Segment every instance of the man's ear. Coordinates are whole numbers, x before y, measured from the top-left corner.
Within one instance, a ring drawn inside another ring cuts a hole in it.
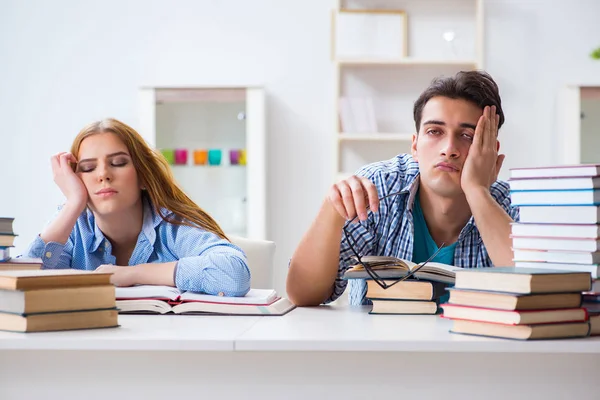
[[[418,162],[417,141],[418,143],[418,132],[412,135],[411,151],[413,159]]]

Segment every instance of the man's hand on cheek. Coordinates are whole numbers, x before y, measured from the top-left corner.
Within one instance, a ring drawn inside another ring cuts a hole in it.
[[[492,183],[496,181],[505,156],[497,153],[497,136],[499,120],[499,115],[497,115],[495,106],[490,107],[486,106],[482,115],[478,121],[471,146],[463,167],[461,178],[461,186],[466,195],[470,191],[477,190],[483,188],[488,190]]]

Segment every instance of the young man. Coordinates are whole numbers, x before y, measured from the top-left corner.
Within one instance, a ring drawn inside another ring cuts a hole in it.
[[[389,255],[422,263],[444,245],[433,261],[469,268],[513,265],[509,223],[518,220],[518,209],[511,207],[508,183],[496,181],[505,156],[499,153],[498,130],[505,121],[497,85],[486,72],[472,71],[459,73],[453,77],[436,79],[421,95],[414,104],[414,117],[417,133],[413,134],[411,155],[401,154],[390,160],[374,163],[361,168],[354,176],[333,185],[312,225],[301,241],[291,260],[287,281],[287,292],[290,299],[299,306],[317,305],[335,300],[343,293],[347,282],[340,277],[351,266],[353,253],[343,233],[344,224],[358,215],[357,223],[347,225],[346,230],[360,255]],[[365,280],[351,280],[350,303],[355,305],[364,303],[366,288]],[[383,196],[400,193],[380,200]]]

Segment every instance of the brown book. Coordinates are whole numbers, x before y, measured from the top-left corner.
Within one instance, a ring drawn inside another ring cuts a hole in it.
[[[527,268],[503,267],[463,269],[456,271],[455,288],[528,294],[543,293],[554,293],[581,292],[591,290],[591,276],[589,272],[581,272]]]
[[[527,294],[529,295],[508,293],[448,288],[450,292],[448,303],[452,304],[487,308],[505,310],[525,310],[548,309],[576,308],[581,306],[582,302],[582,296],[581,292],[571,293],[543,294]]]
[[[14,233],[13,226],[14,218],[8,217],[0,217],[0,234],[4,234],[13,235]]]
[[[590,315],[589,319],[590,327],[590,335],[592,336],[596,336],[600,335],[600,313],[596,314]]]
[[[118,313],[116,309],[109,309],[107,310],[79,311],[74,311],[58,313],[48,313],[24,315],[0,313],[0,330],[23,332],[35,332],[84,329],[114,327],[118,326]]]
[[[424,300],[426,301],[436,299],[445,294],[445,289],[447,285],[437,282],[410,280],[403,281],[396,283],[392,286],[384,289],[372,280],[367,280],[367,292],[366,297],[369,299],[392,299],[415,300]],[[395,281],[387,281],[388,284],[393,284]]]
[[[90,310],[116,308],[115,291],[114,285],[106,285],[104,286],[90,286],[84,287],[60,288],[22,291],[8,290],[0,290],[0,312],[22,314],[83,310]]]
[[[434,301],[416,301],[394,300],[380,299],[382,300],[372,300],[373,307],[369,314],[437,314],[438,310],[438,302]]]
[[[588,336],[590,331],[590,324],[587,322],[529,325],[509,325],[494,323],[476,321],[460,320],[453,320],[453,326],[450,332],[479,336],[526,340],[545,339],[571,338]]]
[[[519,311],[497,310],[485,308],[447,304],[442,304],[444,317],[452,319],[471,320],[476,321],[515,325],[523,325],[544,324],[564,322],[583,322],[588,320],[588,315],[585,308],[581,308],[550,310],[529,310]]]
[[[0,262],[0,271],[7,270],[40,270],[43,264],[41,259],[37,258],[12,258],[7,261]]]
[[[0,233],[0,247],[13,247],[14,245],[14,241],[16,237],[16,235],[10,234],[6,234]]]
[[[24,290],[41,289],[60,288],[84,286],[110,285],[110,277],[113,273],[100,273],[92,271],[71,269],[60,269],[58,270],[24,270],[0,271],[0,289],[11,290]]]

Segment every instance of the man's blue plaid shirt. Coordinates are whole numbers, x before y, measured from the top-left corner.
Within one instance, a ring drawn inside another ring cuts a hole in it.
[[[412,260],[414,231],[412,208],[419,183],[419,165],[409,154],[401,154],[389,160],[373,163],[363,167],[355,174],[370,179],[376,187],[380,197],[401,191],[399,195],[390,197],[381,201],[378,213],[370,213],[366,221],[349,225],[348,231],[356,243],[356,250],[362,255],[383,255]],[[459,234],[454,256],[454,265],[463,268],[490,267],[493,265],[477,228],[473,216]],[[350,282],[350,291],[349,296],[350,304],[357,305],[364,304],[366,292],[366,284],[364,280],[355,279],[348,281],[342,279],[344,272],[353,264],[351,260],[352,253],[347,242],[342,235],[338,274],[335,283],[334,291],[326,303],[336,300],[344,291],[348,282]],[[508,182],[497,181],[490,187],[490,193],[515,222],[519,220],[519,208],[511,206]]]

